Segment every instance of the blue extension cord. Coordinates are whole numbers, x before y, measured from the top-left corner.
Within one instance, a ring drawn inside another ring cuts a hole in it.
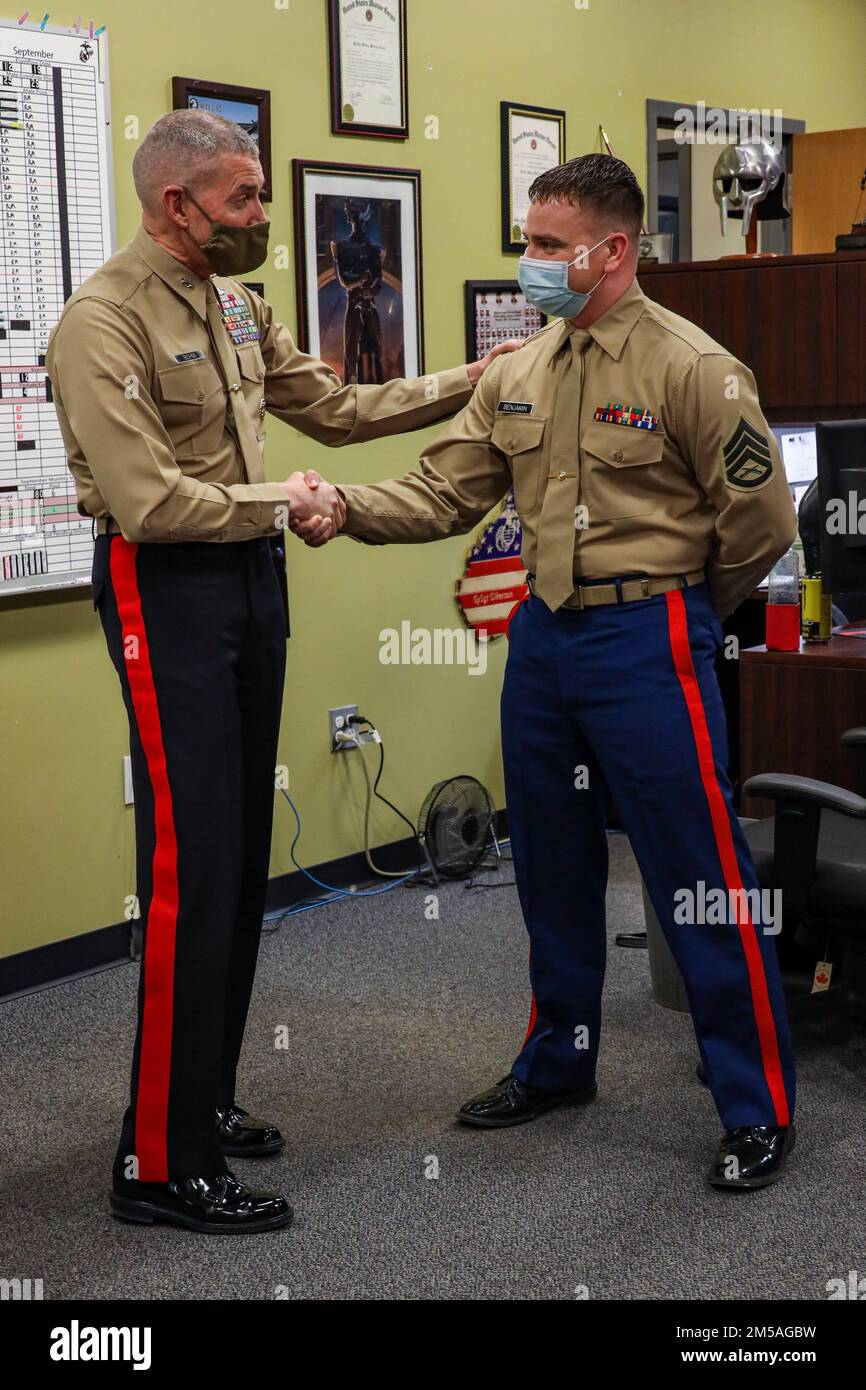
[[[303,904],[279,914],[278,920],[330,904],[343,898],[352,898],[374,896],[390,891],[416,877],[420,870],[414,870],[386,885],[366,890],[350,890],[327,884],[317,878],[298,862],[295,853],[295,849],[301,834],[301,819],[296,806],[284,788],[278,788],[288,802],[295,817],[297,828],[290,849],[291,859],[296,868],[315,884],[327,891],[328,896],[307,904]]]
[[[328,895],[311,902],[294,907],[264,920],[275,922],[277,926],[286,918],[325,906],[345,898],[375,896],[391,891],[417,877],[420,869],[413,870],[402,877],[381,887],[365,890],[349,890],[326,884],[317,878],[299,863],[295,855],[295,848],[301,836],[301,821],[299,813],[293,801],[284,788],[278,788],[288,802],[295,817],[297,828],[290,849],[291,860],[298,870],[319,887],[325,889]],[[500,845],[510,844],[510,837],[500,841]]]

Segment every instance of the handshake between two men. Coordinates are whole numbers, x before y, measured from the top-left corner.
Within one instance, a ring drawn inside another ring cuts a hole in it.
[[[288,529],[311,547],[320,547],[335,537],[346,521],[346,504],[335,486],[322,480],[316,470],[310,469],[303,473],[298,470],[282,483],[289,500],[289,518]]]
[[[337,488],[323,480],[316,470],[310,468],[305,472],[296,471],[282,483],[289,500],[289,529],[309,546],[318,547],[325,544],[336,536],[346,521],[346,503]],[[523,346],[524,339],[509,339],[495,345],[484,357],[467,365],[466,369],[470,384],[474,388],[487,368],[496,357],[514,352]]]

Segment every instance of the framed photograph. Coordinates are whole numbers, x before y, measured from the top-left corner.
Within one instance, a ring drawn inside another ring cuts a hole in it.
[[[257,145],[265,182],[260,196],[263,201],[271,201],[272,194],[270,92],[266,90],[189,78],[172,77],[172,97],[174,109],[204,109],[226,118],[241,126]]]
[[[667,264],[671,263],[673,237],[673,233],[642,233],[639,242],[639,261],[648,263]]]
[[[526,246],[522,231],[529,205],[529,187],[536,177],[548,169],[565,161],[565,111],[526,105],[502,101],[500,105],[501,115],[502,246],[503,252],[522,254]]]
[[[251,290],[264,300],[265,294],[264,282],[260,282],[240,281],[243,285]]]
[[[414,378],[424,373],[424,347],[422,302],[421,171],[294,160],[293,165],[296,279],[298,307],[298,339],[301,349],[321,358],[345,383],[380,383],[400,377]]]
[[[376,3],[371,0],[328,0],[331,133],[403,140],[408,139],[407,49],[407,0],[392,0]]]
[[[517,281],[505,280],[477,280],[465,282],[466,361],[471,362],[482,358],[497,344],[512,338],[525,338],[538,331],[547,321],[546,316],[528,302]]]

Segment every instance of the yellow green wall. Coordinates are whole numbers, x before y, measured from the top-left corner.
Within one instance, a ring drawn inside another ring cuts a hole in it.
[[[732,0],[712,8],[686,0],[594,0],[579,10],[572,0],[409,0],[410,141],[404,145],[329,135],[325,0],[292,0],[281,10],[269,0],[99,0],[93,18],[109,27],[118,241],[129,240],[138,222],[130,169],[136,142],[124,138],[125,118],[136,115],[142,132],[170,105],[170,77],[180,75],[265,87],[272,91],[274,184],[272,245],[292,243],[289,160],[298,156],[422,168],[427,368],[452,366],[463,359],[463,280],[514,275],[515,261],[499,252],[499,100],[508,98],[567,109],[569,155],[598,149],[597,126],[602,121],[617,153],[645,177],[645,101],[648,97],[729,106],[781,108],[814,131],[866,123],[866,7],[861,0]],[[330,705],[354,701],[379,724],[389,748],[385,792],[413,817],[433,781],[461,770],[479,776],[503,802],[496,718],[505,642],[493,644],[486,678],[455,668],[382,667],[377,660],[379,630],[409,616],[415,625],[440,628],[458,623],[452,595],[468,542],[461,537],[437,546],[368,550],[344,540],[315,553],[290,540],[292,626],[280,755],[304,819],[301,862],[317,863],[360,849],[362,780],[352,758],[328,755],[325,714]],[[0,679],[2,954],[17,952],[117,922],[134,884],[133,811],[123,807],[121,761],[128,744],[125,715],[98,621],[85,597],[56,597],[0,602]],[[269,473],[274,479],[312,463],[338,482],[387,477],[414,464],[423,435],[330,453],[274,421],[270,424]],[[279,316],[295,329],[293,273],[268,265],[259,272]],[[289,871],[290,812],[279,797],[271,874]],[[401,823],[382,807],[375,820],[376,843],[402,836]],[[81,6],[52,4],[50,24],[74,24]],[[440,140],[424,140],[424,116],[439,116]]]

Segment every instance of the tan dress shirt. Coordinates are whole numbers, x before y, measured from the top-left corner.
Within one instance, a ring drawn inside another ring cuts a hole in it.
[[[724,616],[752,591],[796,536],[796,517],[777,443],[762,413],[752,372],[696,326],[646,298],[635,280],[597,322],[584,331],[561,319],[550,323],[515,353],[498,357],[482,378],[471,400],[425,451],[419,467],[398,480],[363,486],[341,485],[348,507],[346,534],[371,543],[426,541],[468,531],[513,487],[523,531],[523,557],[530,573],[551,577],[542,598],[555,610],[577,578],[606,578],[635,573],[664,578],[705,569],[717,611]]]
[[[281,483],[266,480],[263,461],[266,412],[324,444],[341,446],[417,428],[458,410],[473,392],[465,367],[379,386],[345,386],[321,361],[299,351],[286,327],[275,321],[270,306],[239,282],[219,277],[203,280],[160,247],[142,227],[131,243],[110,258],[69,300],[50,338],[46,363],[81,515],[113,517],[129,541],[168,542],[175,540],[232,541],[273,533],[289,501]]]

